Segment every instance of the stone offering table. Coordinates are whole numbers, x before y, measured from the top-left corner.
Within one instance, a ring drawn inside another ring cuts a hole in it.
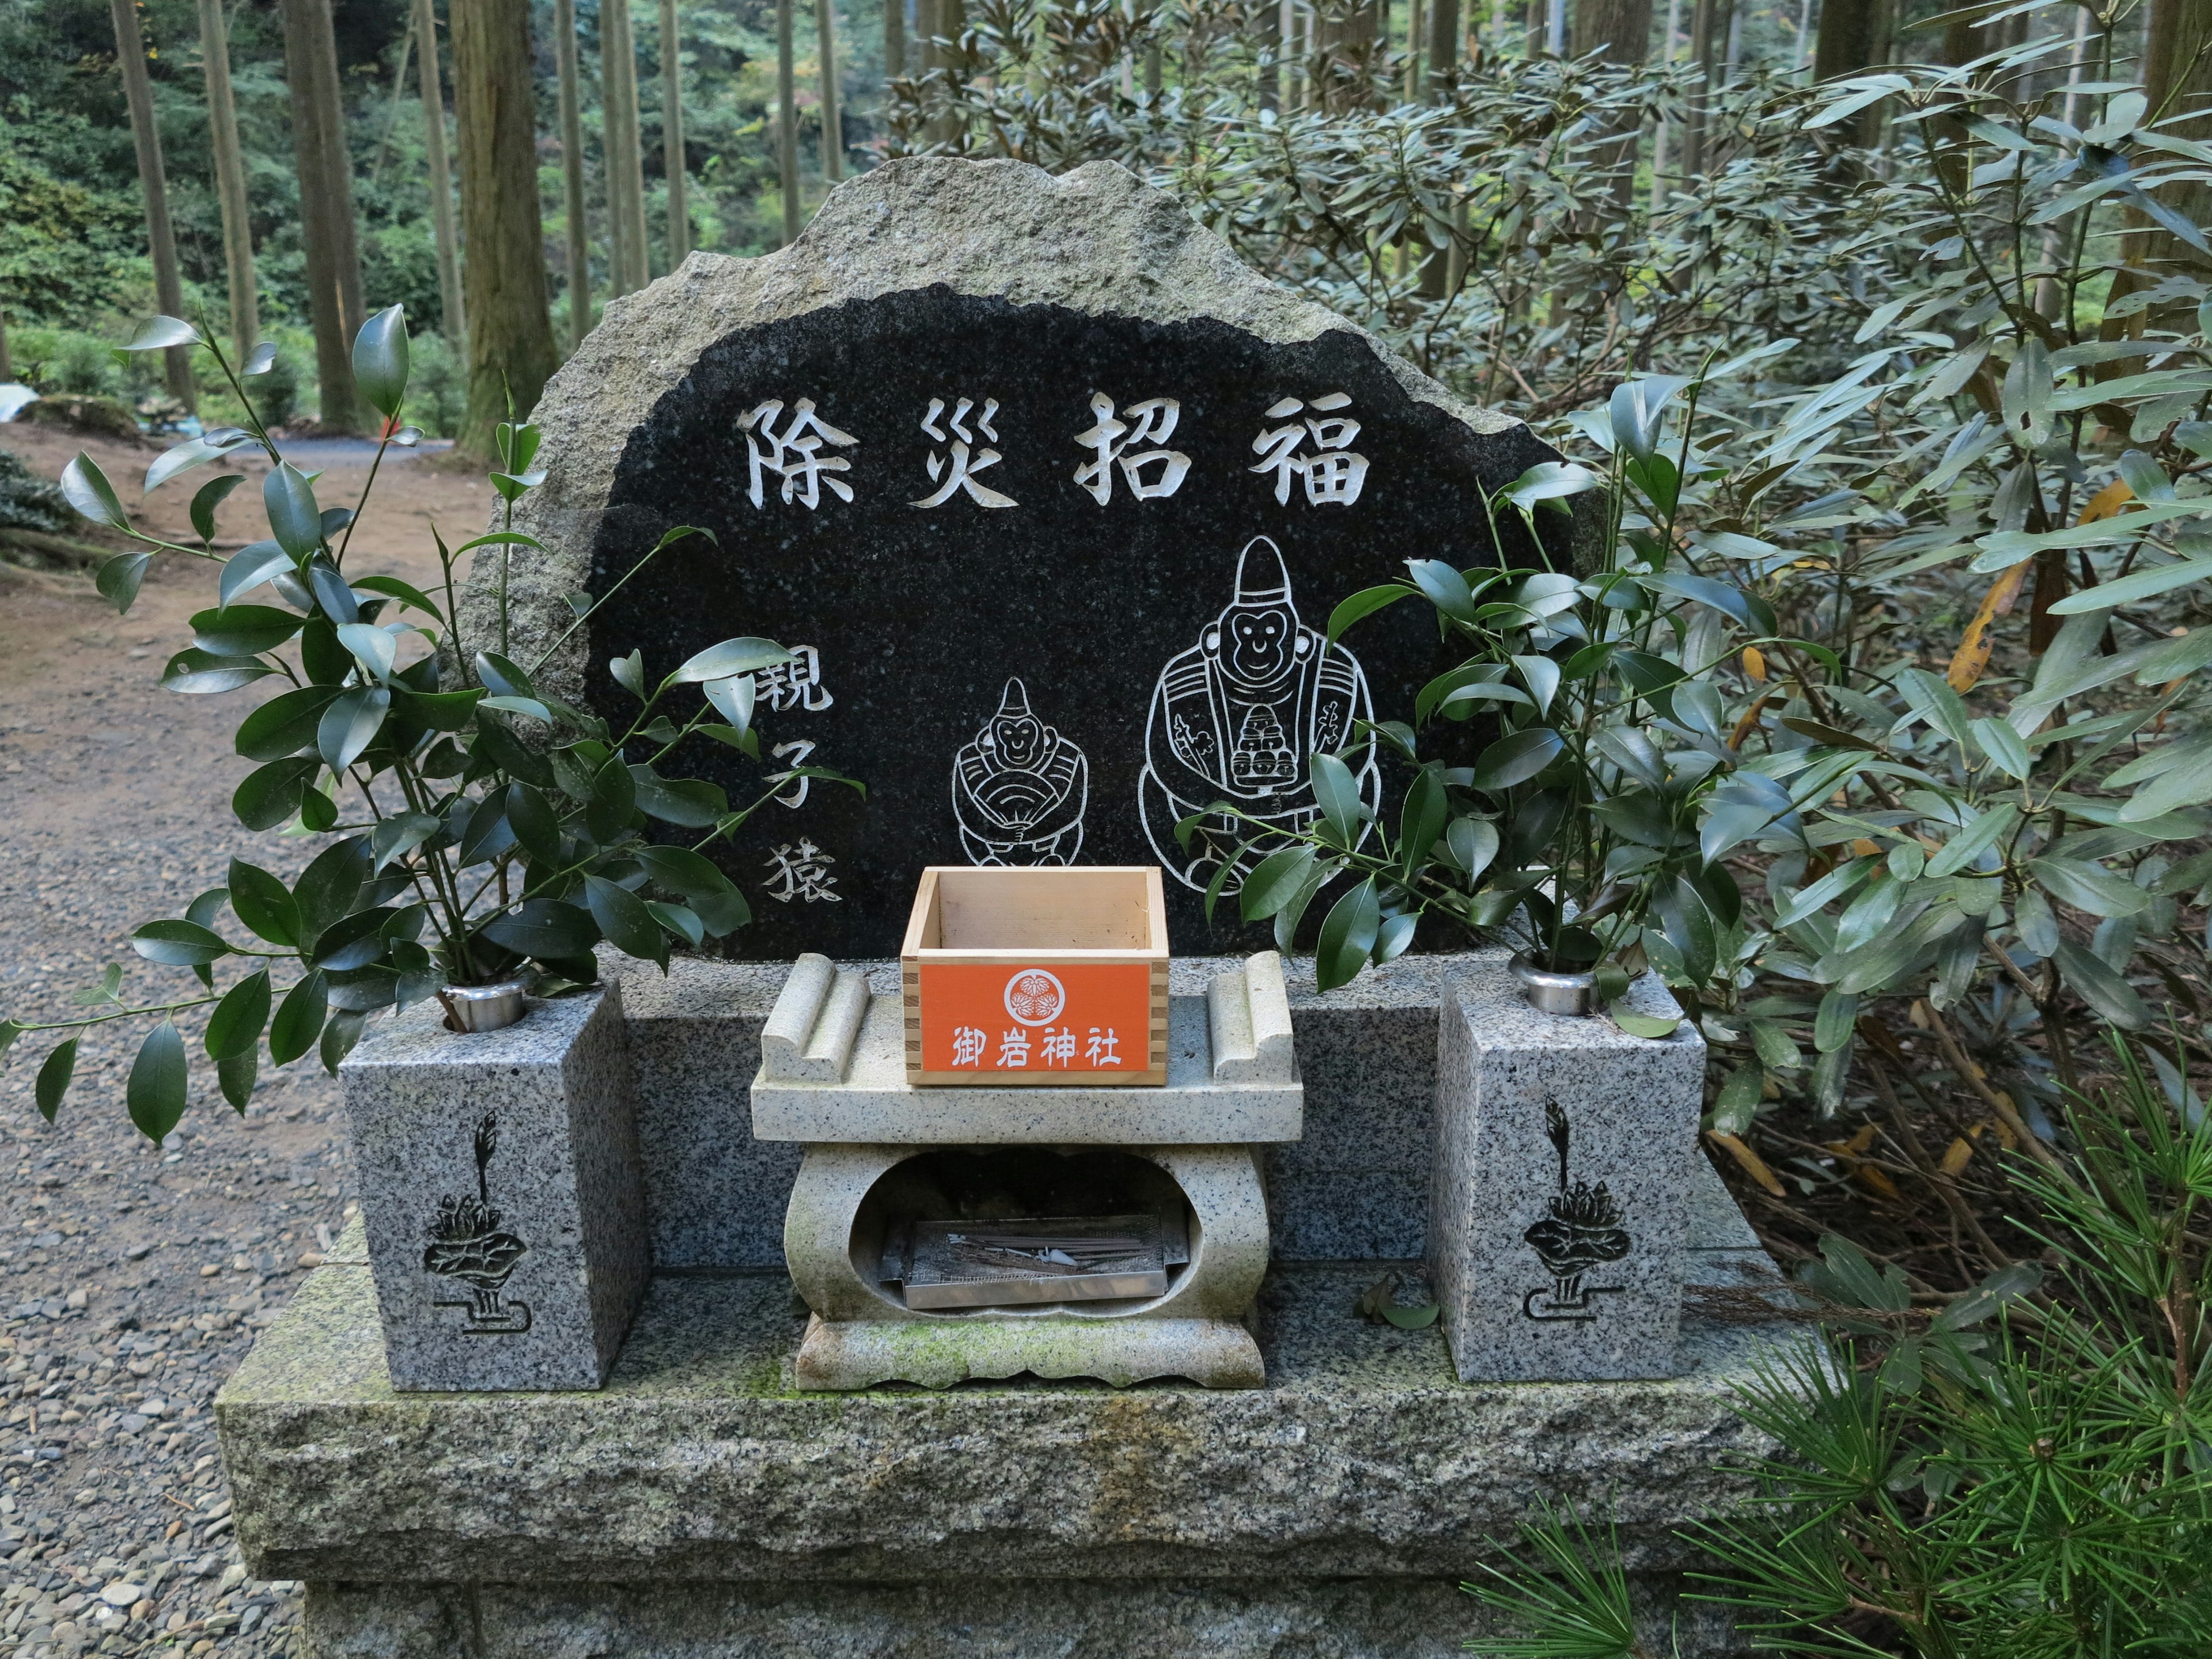
[[[1352,1304],[1386,1263],[1278,1265],[1260,1295],[1267,1388],[1221,1392],[1167,1381],[1123,1391],[1086,1382],[824,1395],[798,1390],[792,1364],[805,1321],[781,1272],[659,1276],[605,1388],[598,1394],[400,1395],[389,1383],[373,1288],[357,1228],[260,1339],[216,1404],[244,1555],[257,1577],[303,1579],[316,1659],[541,1659],[550,1654],[685,1659],[712,1652],[805,1659],[1444,1659],[1485,1626],[1483,1611],[1457,1589],[1543,1498],[1613,1508],[1636,1584],[1652,1595],[1674,1588],[1688,1557],[1671,1533],[1742,1490],[1725,1465],[1758,1443],[1729,1403],[1772,1331],[1686,1316],[1674,1376],[1615,1383],[1462,1384],[1440,1334],[1363,1323]],[[1716,1179],[1701,1165],[1692,1200],[1688,1279],[1734,1286],[1764,1258]],[[1728,1651],[1684,1605],[1681,1653],[1702,1659]]]
[[[1091,1376],[1120,1384],[1171,1375],[1214,1387],[1255,1388],[1265,1381],[1261,1352],[1246,1326],[1268,1261],[1269,1231],[1258,1152],[1300,1138],[1304,1110],[1280,957],[1266,951],[1214,975],[1206,995],[1170,999],[1167,1081],[1162,1087],[993,1087],[988,1072],[973,1086],[915,1088],[907,1079],[902,1000],[868,994],[866,976],[814,956],[800,957],[768,1019],[750,1099],[755,1140],[805,1144],[785,1222],[785,1255],[793,1282],[814,1313],[793,1365],[799,1389],[853,1389],[896,1378],[939,1388],[975,1377]],[[910,1307],[884,1262],[887,1242],[903,1223],[958,1218],[942,1188],[954,1182],[976,1188],[1004,1213],[1040,1214],[1040,1191],[1073,1192],[1083,1209],[1150,1211],[1182,1248],[1164,1294],[1143,1299],[927,1311]]]

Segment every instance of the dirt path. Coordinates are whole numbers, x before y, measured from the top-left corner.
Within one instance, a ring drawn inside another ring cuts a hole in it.
[[[15,1164],[0,1206],[0,1656],[100,1653],[290,1654],[297,1650],[297,1586],[248,1583],[233,1544],[208,1401],[290,1287],[302,1259],[323,1249],[349,1207],[348,1155],[335,1085],[309,1059],[264,1080],[242,1118],[220,1099],[195,1019],[180,1022],[195,1062],[191,1110],[165,1151],[156,1151],[126,1120],[122,1088],[142,1028],[107,1027],[84,1038],[69,1101],[51,1128],[35,1111],[33,1081],[52,1038],[22,1038],[0,1068],[0,1152]],[[85,580],[0,575],[0,1014],[27,1021],[67,1017],[70,995],[111,961],[125,963],[126,996],[179,995],[189,976],[136,958],[127,936],[218,882],[234,853],[289,876],[313,852],[313,842],[246,831],[229,816],[228,797],[251,764],[233,753],[229,736],[257,692],[188,697],[159,689],[164,662],[190,642],[189,616],[215,602],[212,565],[158,559],[131,613],[119,617]],[[439,576],[428,524],[458,543],[483,527],[492,496],[484,483],[418,456],[387,461],[348,559],[349,574],[395,574],[427,589]],[[48,477],[86,447],[131,504],[155,451],[5,424],[0,442]],[[368,472],[366,447],[316,445],[295,463],[326,469],[317,490],[323,505],[353,505]],[[167,483],[143,510],[155,533],[190,540],[185,508],[205,470]],[[266,533],[258,502],[261,462],[223,507],[217,539],[235,544]]]

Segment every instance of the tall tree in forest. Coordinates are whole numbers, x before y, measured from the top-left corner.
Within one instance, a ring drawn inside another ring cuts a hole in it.
[[[320,389],[320,421],[325,427],[350,431],[359,421],[349,354],[352,337],[365,318],[355,220],[350,154],[347,148],[330,0],[280,0],[295,149],[301,190],[301,220]]]
[[[419,82],[424,117],[429,192],[432,204],[444,337],[458,346],[465,342],[466,321],[446,136],[446,117],[436,41],[436,26],[432,0],[413,0],[413,26],[419,60]]]
[[[558,363],[549,313],[537,181],[535,101],[530,33],[530,0],[461,0],[453,9],[450,33],[453,56],[462,226],[469,253],[465,276],[469,319],[468,404],[460,444],[478,455],[494,453],[494,428],[501,421],[526,417]]]
[[[570,349],[579,348],[592,325],[585,168],[577,31],[574,0],[556,0],[555,18],[556,69],[567,229],[568,310]]]
[[[1890,21],[1890,0],[1822,0],[1815,39],[1813,79],[1817,82],[1860,74],[1874,64],[1883,49]],[[1870,145],[1880,129],[1879,103],[1843,123],[1854,143]]]
[[[822,130],[822,166],[824,180],[833,185],[842,179],[843,149],[833,0],[815,0],[817,29]]]
[[[663,154],[667,196],[667,228],[669,270],[674,271],[690,250],[690,231],[686,198],[686,165],[682,106],[681,54],[677,0],[660,0],[659,10],[663,112]]]
[[[776,143],[781,198],[783,245],[787,246],[795,240],[799,230],[799,203],[796,135],[793,0],[777,0],[778,97]]]
[[[905,32],[905,0],[884,0],[884,32],[885,76],[887,82],[900,77],[907,72],[907,56]]]
[[[2201,0],[2152,0],[2147,33],[2143,78],[2152,115],[2189,118],[2161,130],[2172,136],[2201,143],[2212,142],[2212,6]],[[2151,235],[2130,240],[2154,274],[2163,276],[2179,267],[2200,280],[2212,275],[2212,260],[2162,228]],[[2212,184],[2200,179],[2179,182],[2160,190],[2159,197],[2190,222],[2201,227],[2212,222]]]
[[[603,0],[601,10],[603,150],[613,265],[611,292],[617,295],[641,289],[650,278],[643,202],[643,176],[635,46],[628,0]]]
[[[1722,0],[1694,0],[1689,43],[1689,62],[1701,70],[1704,77],[1687,101],[1682,142],[1681,169],[1685,181],[1697,176],[1704,167],[1708,102],[1714,79],[1716,15]],[[1834,0],[1834,3],[1848,3],[1850,0]]]
[[[1575,0],[1571,52],[1577,58],[1596,52],[1607,63],[1633,66],[1644,64],[1648,58],[1651,21],[1651,0]],[[1614,194],[1625,207],[1633,194],[1636,161],[1641,132],[1640,123],[1628,122],[1620,130],[1618,144],[1608,159],[1623,165],[1614,185]]]
[[[238,361],[242,364],[258,338],[258,314],[247,191],[230,75],[227,27],[221,0],[199,0],[198,10],[211,149],[215,163],[224,245],[231,333]]]
[[[1449,99],[1452,74],[1462,55],[1459,0],[1427,0],[1427,72],[1422,101],[1440,106]],[[1431,252],[1420,269],[1420,291],[1425,298],[1441,299],[1453,291],[1462,256],[1445,234],[1446,227],[1431,227]]]
[[[182,317],[184,304],[173,228],[169,215],[163,159],[153,108],[145,49],[137,17],[137,0],[111,0],[111,11],[121,76],[132,126],[158,304],[162,314]],[[188,347],[172,347],[165,352],[166,379],[171,394],[189,410],[196,407]]]

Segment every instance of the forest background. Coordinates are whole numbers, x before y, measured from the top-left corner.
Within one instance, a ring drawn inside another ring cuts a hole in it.
[[[991,35],[993,16],[955,15],[957,0],[897,0],[832,11],[838,147],[823,147],[823,19],[805,0],[793,7],[792,165],[779,167],[776,5],[770,0],[633,6],[618,18],[597,0],[530,0],[527,19],[542,261],[556,351],[579,338],[575,275],[586,277],[583,330],[611,295],[638,285],[617,244],[627,222],[642,223],[649,276],[665,275],[685,246],[741,256],[772,250],[790,234],[781,193],[787,169],[800,223],[837,177],[908,149],[992,149],[988,138],[901,118],[884,50],[890,34],[909,118],[929,95],[931,76],[954,85],[981,60],[929,41]],[[158,301],[113,8],[97,0],[0,0],[0,374],[58,392],[154,398],[160,362],[112,349]],[[1702,58],[1723,81],[1837,73],[1942,43],[1937,0],[1831,0],[1825,19],[1815,0],[1678,0],[1671,6],[1604,0],[1453,12],[1449,47],[1416,0],[1315,7],[1239,6],[1247,76],[1269,76],[1289,25],[1292,55],[1353,52],[1367,77],[1387,88],[1403,64],[1455,50],[1466,61],[1604,48],[1612,61],[1689,69]],[[319,412],[296,114],[287,77],[285,6],[270,0],[135,0],[186,314],[227,318],[224,228],[203,39],[210,10],[223,18],[261,335],[279,343],[278,416]],[[455,67],[447,21],[421,0],[306,0],[328,15],[362,291],[372,307],[398,302],[428,338],[418,343],[416,420],[434,436],[459,431],[467,398],[454,296],[441,281],[435,203],[453,169]],[[1118,11],[1125,49],[1103,78],[1127,116],[1167,104],[1201,76],[1219,82],[1224,53],[1186,65],[1184,52],[1126,48],[1168,9],[1124,4],[1028,9],[1041,31],[1045,10],[1066,10],[1072,46],[1113,45]],[[683,225],[671,227],[665,24],[677,20]],[[558,41],[573,17],[580,190],[566,179]],[[432,150],[421,38],[422,18],[432,21],[443,156]],[[611,87],[607,67],[627,43],[634,80]],[[1638,168],[1644,188],[1669,161],[1647,146]],[[1642,29],[1642,54],[1606,39],[1622,24]],[[2124,50],[2139,51],[2148,12],[2123,25]],[[1685,148],[1677,132],[1671,168],[1681,172]],[[1218,33],[1224,8],[1202,8]]]

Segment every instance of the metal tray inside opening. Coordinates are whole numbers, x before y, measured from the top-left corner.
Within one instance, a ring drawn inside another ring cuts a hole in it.
[[[887,1241],[880,1273],[884,1283],[902,1285],[908,1306],[921,1310],[1010,1306],[1078,1301],[1145,1298],[1164,1294],[1168,1287],[1167,1267],[1188,1261],[1184,1231],[1153,1213],[1099,1217],[1018,1218],[987,1220],[915,1220],[894,1228]]]

